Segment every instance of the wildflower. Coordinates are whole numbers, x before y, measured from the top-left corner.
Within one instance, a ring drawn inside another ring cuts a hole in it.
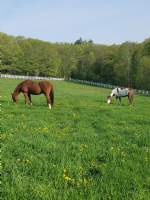
[[[28,162],[29,162],[29,160],[25,160]]]
[[[76,184],[79,186],[79,183]]]
[[[25,161],[25,159],[22,160]]]
[[[32,158],[33,158],[33,156],[29,157]]]
[[[75,117],[75,114],[73,114],[73,117]]]
[[[113,150],[115,148],[112,147],[109,149]]]
[[[55,167],[57,165],[52,165]]]
[[[64,172],[66,172],[66,170],[64,168]]]
[[[63,179],[68,180],[69,180],[69,177],[67,176]]]
[[[147,157],[145,157],[145,160],[148,161]]]
[[[20,161],[20,159],[17,160]]]

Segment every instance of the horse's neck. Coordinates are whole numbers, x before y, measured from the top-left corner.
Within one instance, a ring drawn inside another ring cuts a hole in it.
[[[113,90],[112,91],[110,94],[111,97],[117,93],[117,88],[116,88]]]
[[[17,86],[14,91],[13,94],[17,95],[21,92],[20,89],[20,84],[18,85]]]

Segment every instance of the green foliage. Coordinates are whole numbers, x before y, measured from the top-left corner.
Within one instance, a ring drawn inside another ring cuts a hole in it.
[[[116,85],[124,87],[129,87],[146,90],[150,90],[150,79],[148,78],[150,71],[149,67],[150,63],[150,38],[146,39],[143,43],[139,43],[139,44],[128,41],[120,45],[113,45],[109,46],[105,45],[94,44],[91,38],[87,43],[86,39],[84,42],[80,37],[74,44],[64,43],[56,43],[44,42],[36,39],[28,38],[27,39],[22,36],[15,37],[0,33],[0,42],[2,46],[1,55],[2,60],[1,69],[1,73],[26,75],[39,76],[45,76],[70,78],[78,79],[87,80],[109,84]]]
[[[1,197],[5,200],[24,199],[29,200],[33,199],[37,200],[40,199],[44,200],[65,199],[84,200],[91,199],[95,200],[100,199],[106,200],[113,199],[118,200],[122,199],[131,200],[150,200],[150,128],[149,124],[150,118],[149,108],[150,102],[150,98],[144,95],[139,95],[135,94],[135,99],[131,108],[127,98],[122,99],[123,106],[120,106],[119,101],[116,106],[114,98],[110,104],[106,104],[106,98],[111,90],[109,89],[74,83],[66,82],[52,82],[54,87],[55,101],[54,107],[51,110],[46,107],[46,99],[44,95],[32,96],[32,106],[29,105],[25,106],[25,102],[23,94],[19,94],[19,99],[17,104],[12,101],[11,94],[18,83],[24,80],[8,79],[1,79],[2,127],[1,143],[2,147],[2,188]]]

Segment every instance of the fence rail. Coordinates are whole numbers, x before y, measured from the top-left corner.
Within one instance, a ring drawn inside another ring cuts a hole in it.
[[[58,78],[48,77],[44,77],[30,76],[26,76],[16,75],[12,75],[0,74],[0,77],[3,78],[10,78],[21,79],[25,79],[40,80],[49,80],[60,81],[64,81],[64,78]]]
[[[91,85],[100,86],[101,87],[110,88],[114,89],[115,88],[119,86],[116,86],[108,84],[99,83],[90,81],[81,80],[73,79],[69,79],[69,81],[83,83]],[[141,94],[150,95],[150,91],[146,91],[142,90],[134,89],[135,93]]]
[[[59,81],[63,81],[66,79],[62,78],[58,78],[48,77],[44,77],[28,76],[12,75],[0,74],[0,77],[3,78],[8,78],[23,79],[41,80],[50,80]],[[81,80],[75,79],[70,79],[72,78],[68,79],[68,81],[76,82],[80,83],[84,83],[86,84],[98,86],[107,88],[111,88],[113,89],[119,86],[116,86],[108,84],[99,83],[90,81]],[[135,93],[141,94],[150,95],[150,91],[146,91],[142,90],[134,89]]]

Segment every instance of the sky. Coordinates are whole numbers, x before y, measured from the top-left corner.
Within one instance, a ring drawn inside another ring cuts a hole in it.
[[[143,42],[146,38],[150,38],[150,0],[0,0],[0,31],[8,35],[19,36],[23,36],[26,38],[31,38],[54,43],[73,43],[81,37],[84,40],[92,40],[96,44],[104,44],[108,45],[117,44],[121,44],[127,41],[139,43]]]

